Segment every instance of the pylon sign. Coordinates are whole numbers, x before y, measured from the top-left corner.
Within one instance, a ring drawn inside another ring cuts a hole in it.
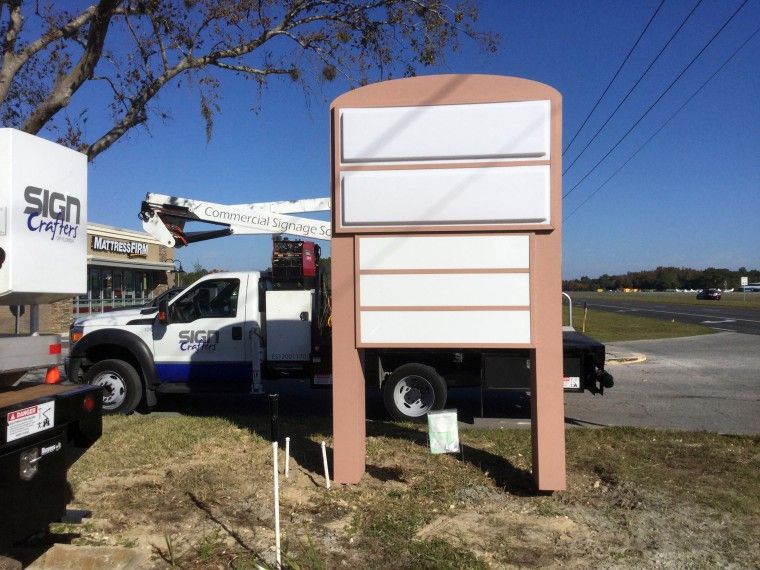
[[[378,348],[481,348],[530,350],[532,375],[533,469],[539,490],[557,490],[565,487],[561,304],[561,95],[548,85],[520,78],[479,75],[440,75],[388,81],[363,87],[340,96],[332,103],[332,207],[333,370],[335,481],[356,483],[364,472],[365,442],[364,382],[358,350]]]

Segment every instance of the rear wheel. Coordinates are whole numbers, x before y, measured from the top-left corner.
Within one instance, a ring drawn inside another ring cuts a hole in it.
[[[109,359],[98,362],[89,368],[84,376],[85,383],[103,387],[103,414],[115,414],[119,413],[126,414],[133,412],[139,404],[142,397],[142,385],[139,375],[133,366],[127,362],[116,359]]]
[[[420,364],[406,364],[397,368],[383,384],[383,398],[386,409],[393,418],[400,421],[418,421],[423,419],[429,411],[438,410],[444,407],[447,396],[447,390],[445,382],[432,367]]]

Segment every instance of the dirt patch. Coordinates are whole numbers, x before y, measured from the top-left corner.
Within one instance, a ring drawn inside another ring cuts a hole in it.
[[[760,508],[756,494],[760,464],[757,438],[727,438],[706,434],[684,434],[627,429],[573,430],[568,433],[568,491],[540,496],[531,491],[529,474],[530,436],[522,430],[469,431],[461,435],[468,452],[463,456],[432,456],[426,451],[424,433],[412,426],[374,424],[368,438],[367,473],[359,485],[325,489],[318,444],[323,434],[291,436],[290,478],[281,477],[280,508],[285,566],[296,568],[492,568],[538,566],[661,566],[690,567],[723,566],[752,567],[760,560],[756,539]],[[70,472],[77,502],[71,507],[92,510],[93,518],[54,530],[74,546],[129,548],[140,552],[138,568],[247,568],[274,564],[273,508],[271,447],[256,428],[243,428],[222,418],[174,418],[157,422],[145,418],[107,418],[105,435]],[[732,481],[730,489],[718,482]]]

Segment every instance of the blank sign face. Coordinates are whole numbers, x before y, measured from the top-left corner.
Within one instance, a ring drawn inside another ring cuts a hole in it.
[[[480,270],[503,269],[527,269],[529,265],[529,248],[530,240],[528,235],[459,235],[437,236],[433,235],[360,237],[359,270]]]
[[[443,307],[482,306],[528,306],[530,302],[529,279],[528,273],[436,273],[432,274],[376,274],[360,276],[360,306],[365,307],[418,307],[422,306]]]
[[[441,160],[514,160],[535,159],[548,160],[550,156],[550,101],[523,101],[515,102],[403,107],[359,108],[343,109],[341,113],[341,163],[402,162]]]
[[[529,344],[531,339],[530,314],[529,310],[517,311],[361,311],[360,316],[360,342],[366,345],[393,345],[398,344],[455,346],[460,345]]]
[[[350,171],[341,173],[342,221],[344,226],[404,225],[550,224],[550,178],[548,165],[505,167],[402,170]]]
[[[359,237],[358,270],[359,344],[364,346],[401,345],[453,346],[492,345],[529,345],[531,341],[530,296],[530,239],[528,235],[502,235],[375,236]]]

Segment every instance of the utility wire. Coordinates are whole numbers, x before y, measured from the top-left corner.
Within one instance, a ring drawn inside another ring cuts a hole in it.
[[[573,160],[563,171],[563,175],[571,168],[590,146],[622,106],[628,99],[632,93],[644,78],[691,17],[702,2],[702,0],[699,0],[689,13],[673,33],[665,44],[643,72],[635,83],[628,91],[610,115],[598,129],[580,152]]]
[[[562,220],[566,221],[585,204],[598,192],[604,188],[607,184],[613,178],[629,164],[644,148],[711,82],[725,67],[760,31],[759,26],[711,75],[708,79],[703,82],[699,87],[642,145],[638,148],[634,154],[630,157],[582,202],[566,216]]]
[[[567,152],[590,118],[606,94],[637,46],[640,42],[664,4],[666,0],[661,0],[661,1],[644,28],[618,68],[611,80],[610,80],[602,93],[596,101],[593,107],[575,133],[563,152],[563,156]]]
[[[736,16],[743,7],[747,4],[749,0],[744,0],[742,3],[715,33],[695,56],[691,60],[669,85],[627,131],[587,173],[567,192],[562,195],[563,199],[568,196],[584,182],[605,159],[609,156],[649,113],[672,88],[676,83],[728,25]]]

